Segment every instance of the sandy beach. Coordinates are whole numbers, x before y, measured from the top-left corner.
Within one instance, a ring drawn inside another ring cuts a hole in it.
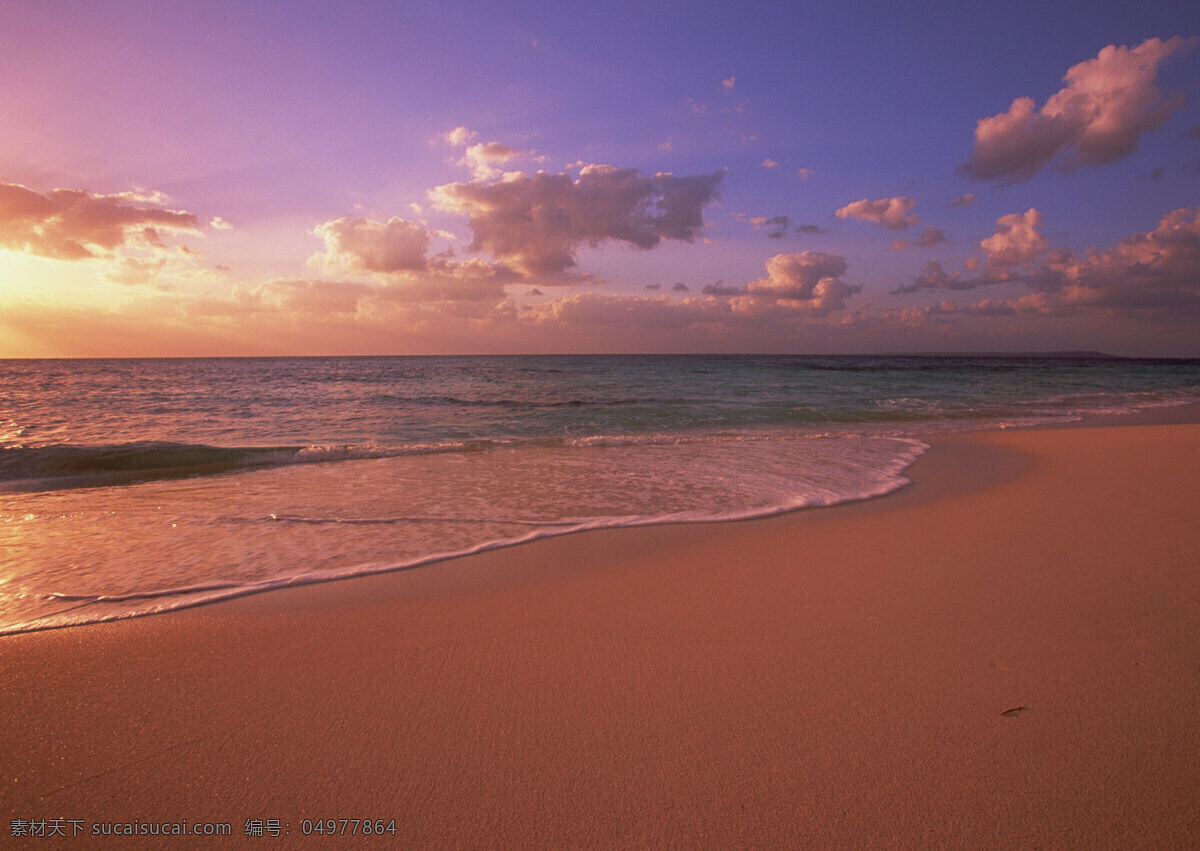
[[[913,485],[882,499],[746,522],[611,530],[568,536],[393,574],[275,592],[167,615],[0,638],[1,800],[6,819],[230,822],[239,841],[247,819],[277,819],[295,840],[305,819],[395,819],[388,845],[478,847],[982,846],[1186,847],[1200,840],[1200,414],[1195,406],[1078,427],[944,436],[908,471]]]

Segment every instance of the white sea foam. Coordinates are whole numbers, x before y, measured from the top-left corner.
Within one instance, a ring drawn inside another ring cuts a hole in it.
[[[124,489],[107,489],[116,503],[105,505],[100,492],[57,491],[40,495],[39,540],[11,536],[8,559],[22,574],[0,591],[6,621],[0,633],[26,631],[162,612],[275,589],[420,566],[453,557],[579,531],[644,525],[739,520],[883,495],[905,484],[902,472],[927,446],[914,438],[753,438],[693,442],[508,448],[485,453],[364,459],[349,464],[278,468],[237,479],[224,477],[150,482]],[[87,577],[79,577],[71,560],[88,554]]]

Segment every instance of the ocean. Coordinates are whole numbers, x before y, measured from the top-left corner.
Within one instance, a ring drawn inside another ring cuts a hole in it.
[[[428,565],[449,557],[585,529],[748,518],[878,496],[906,485],[904,469],[926,450],[925,436],[952,431],[1016,427],[1200,401],[1200,360],[1123,360],[1090,355],[932,356],[519,356],[63,360],[0,360],[0,635],[156,613],[286,586]]]

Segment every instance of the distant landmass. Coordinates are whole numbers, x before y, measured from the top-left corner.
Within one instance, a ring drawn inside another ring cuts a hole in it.
[[[919,357],[972,357],[981,358],[1046,357],[1069,358],[1118,359],[1128,360],[1133,358],[1096,351],[1083,351],[1065,350],[1063,351],[990,351],[980,352],[972,351],[903,352],[889,353],[881,356],[898,357],[902,356]]]

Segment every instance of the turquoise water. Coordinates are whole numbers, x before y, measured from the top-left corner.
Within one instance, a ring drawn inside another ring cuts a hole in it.
[[[968,357],[532,356],[468,357],[0,361],[0,631],[19,631],[144,614],[287,585],[406,567],[458,554],[586,528],[750,517],[880,495],[904,485],[903,470],[926,448],[922,436],[949,430],[1012,427],[1200,400],[1200,362],[1072,357]]]

